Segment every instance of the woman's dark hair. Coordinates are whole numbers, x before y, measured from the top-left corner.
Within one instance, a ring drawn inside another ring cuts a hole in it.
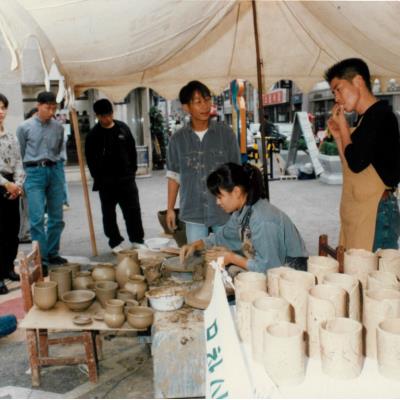
[[[207,186],[210,192],[215,196],[219,195],[221,189],[231,193],[236,185],[237,186],[241,187],[247,195],[247,199],[246,204],[251,205],[255,204],[260,199],[266,198],[262,175],[258,168],[247,163],[243,165],[239,165],[234,163],[226,163],[210,174],[207,179]]]
[[[30,118],[39,111],[38,110],[38,109],[39,108],[35,107],[33,108],[26,114],[25,119],[29,119]]]
[[[211,97],[211,93],[208,87],[199,81],[190,81],[188,84],[183,87],[182,88],[179,93],[179,99],[182,105],[187,104],[191,102],[195,93],[195,92],[199,92],[202,97],[204,98]]]
[[[0,103],[1,101],[6,109],[8,108],[9,102],[6,96],[1,93],[0,94]]]

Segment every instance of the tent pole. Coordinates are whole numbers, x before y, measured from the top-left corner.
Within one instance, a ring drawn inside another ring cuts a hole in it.
[[[82,152],[81,144],[79,127],[76,109],[72,108],[70,111],[74,134],[79,164],[84,196],[86,210],[89,227],[90,239],[91,241],[92,253],[93,257],[98,255],[93,223],[92,215],[87,182]]]
[[[264,124],[263,100],[262,96],[263,92],[262,87],[262,70],[263,62],[260,57],[259,41],[258,30],[257,17],[256,0],[252,0],[253,21],[255,41],[257,64],[257,74],[258,96],[258,108],[260,125],[261,139],[261,143],[262,149],[261,154],[263,155],[262,159],[264,182],[266,196],[269,201],[270,197],[269,190],[268,169],[266,155],[267,155],[266,146],[265,133],[263,128]]]

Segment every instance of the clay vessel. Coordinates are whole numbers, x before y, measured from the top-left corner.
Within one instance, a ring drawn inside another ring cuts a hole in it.
[[[241,293],[247,292],[251,292],[256,290],[260,290],[266,292],[267,290],[267,278],[264,273],[252,272],[242,272],[235,276],[234,280],[235,286],[235,296],[240,298]]]
[[[89,271],[85,271],[81,272],[78,272],[75,277],[72,281],[72,286],[74,290],[81,289],[87,289],[89,284],[94,283],[94,281]]]
[[[72,287],[72,272],[70,269],[62,267],[58,267],[58,268],[51,270],[49,276],[50,274],[50,280],[56,282],[57,282],[57,287],[58,299],[61,300],[64,293],[70,291]]]
[[[307,331],[307,312],[308,292],[315,284],[315,277],[311,272],[300,271],[292,269],[291,271],[285,272],[282,274],[279,283],[279,289],[281,297],[287,300],[292,307],[292,311],[294,312],[294,318],[291,319],[295,321],[295,323],[302,327],[303,331]]]
[[[88,284],[86,289],[89,290],[93,291],[95,294],[96,289],[95,291],[96,282],[94,280],[93,283],[90,283]]]
[[[236,297],[236,317],[237,327],[239,334],[241,340],[246,343],[251,343],[251,338],[252,328],[251,324],[252,302],[258,299],[269,297],[265,291],[259,290],[255,290],[250,292],[248,291],[241,293],[239,297]]]
[[[300,384],[304,380],[305,374],[305,347],[303,339],[303,328],[299,325],[287,322],[278,322],[278,323],[270,325],[264,330],[263,361],[265,370],[271,379],[279,386],[291,386]]]
[[[345,290],[336,286],[323,284],[314,287],[309,290],[307,317],[307,324],[309,356],[313,358],[316,357],[320,357],[319,327],[322,322],[339,317],[347,317],[347,294]]]
[[[359,281],[360,281],[362,289],[366,290],[367,281],[367,277],[369,273],[378,269],[378,256],[374,253],[361,249],[348,249],[344,254],[344,273],[356,276]]]
[[[382,375],[389,379],[400,381],[400,356],[399,358],[400,350],[400,318],[396,318],[394,319],[386,319],[378,324],[377,333],[377,356],[379,371]]]
[[[104,321],[108,327],[113,328],[120,328],[123,324],[125,320],[125,315],[123,311],[124,301],[117,299],[106,300],[106,308],[104,314]]]
[[[94,281],[115,281],[115,270],[113,265],[111,264],[98,264],[93,268],[92,275]]]
[[[140,305],[138,301],[137,300],[129,299],[130,300],[125,300],[124,311],[125,316],[127,316],[127,314],[128,310],[132,307],[138,306]]]
[[[348,296],[348,306],[347,315],[352,319],[359,321],[361,321],[361,287],[359,281],[356,276],[352,276],[347,274],[341,273],[333,273],[325,276],[323,283],[333,285],[339,287],[343,289],[347,292]]]
[[[125,289],[119,289],[117,292],[117,299],[123,300],[124,301],[128,300],[135,299],[135,295],[131,292]]]
[[[113,299],[116,297],[116,293],[118,286],[119,285],[115,282],[111,281],[98,281],[95,285],[95,292],[97,300],[98,300],[103,308],[105,308],[107,300]]]
[[[132,293],[135,297],[135,299],[140,300],[144,298],[147,287],[147,285],[145,279],[142,275],[132,275],[124,285],[124,289]]]
[[[117,254],[117,261],[118,265],[125,257],[128,257],[132,259],[135,263],[139,265],[140,264],[139,259],[138,251],[133,249],[127,249],[122,251]]]
[[[127,319],[130,326],[137,329],[147,329],[153,322],[154,317],[154,313],[152,309],[147,307],[138,306],[129,308],[127,315]]]
[[[381,271],[394,273],[400,281],[400,250],[390,249],[386,249],[384,250],[380,250],[376,253],[379,255],[379,270]]]
[[[35,282],[33,286],[33,302],[39,309],[46,310],[53,308],[57,301],[57,282],[49,281],[47,282]]]
[[[205,309],[207,308],[211,300],[212,292],[213,288],[214,274],[214,269],[209,263],[206,270],[206,276],[203,285],[198,288],[191,290],[185,297],[185,303],[194,308]]]
[[[80,272],[81,268],[81,264],[77,263],[70,263],[68,262],[62,265],[63,268],[68,268],[71,270],[72,274],[72,279],[74,279],[75,278],[77,273]]]
[[[139,265],[139,261],[136,258],[129,255],[126,255],[118,264],[115,271],[116,275],[116,280],[121,288],[123,288],[125,284],[128,280],[130,275],[141,275],[141,270]]]
[[[280,266],[280,267],[271,268],[267,270],[267,289],[269,295],[274,297],[278,297],[280,296],[279,289],[279,282],[281,275],[285,272],[290,271],[293,269],[292,268],[284,266]]]
[[[376,358],[376,331],[379,323],[388,318],[396,318],[400,317],[400,292],[389,289],[382,289],[378,290],[369,290],[364,292],[363,322],[366,332],[366,357]]]
[[[251,341],[253,356],[254,360],[261,363],[263,362],[263,349],[264,331],[267,326],[280,321],[285,321],[290,322],[290,316],[291,316],[289,303],[285,300],[281,298],[271,297],[264,297],[264,296],[253,301],[251,311]]]
[[[90,307],[93,302],[95,298],[95,294],[91,291],[87,290],[72,290],[74,291],[65,292],[62,296],[62,301],[67,305],[70,310],[75,311],[83,311]]]
[[[320,326],[320,333],[321,355],[322,371],[326,374],[334,378],[343,379],[353,379],[360,375],[363,365],[362,342],[362,323],[349,318],[336,318],[331,320],[323,322]]]
[[[140,266],[148,284],[149,285],[151,285],[158,282],[161,277],[161,268],[162,260],[158,258],[147,258],[149,259],[145,259],[141,260]]]
[[[400,283],[395,274],[391,272],[380,271],[374,271],[369,273],[367,279],[367,290],[387,289],[400,290]]]
[[[309,256],[307,263],[307,270],[315,275],[317,279],[317,284],[322,284],[323,282],[324,276],[330,273],[335,273],[339,272],[339,262],[331,257],[321,256]]]

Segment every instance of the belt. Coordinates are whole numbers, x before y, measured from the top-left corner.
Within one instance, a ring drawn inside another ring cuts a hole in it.
[[[381,200],[385,200],[389,198],[391,194],[393,194],[394,193],[396,189],[394,188],[389,188],[391,189],[387,189],[382,193]]]
[[[55,163],[57,162],[47,159],[43,159],[45,160],[33,161],[29,162],[25,162],[24,165],[26,167],[51,167],[57,164]]]

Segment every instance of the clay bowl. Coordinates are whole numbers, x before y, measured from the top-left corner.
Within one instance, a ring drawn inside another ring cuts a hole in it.
[[[132,307],[128,309],[127,315],[127,319],[130,326],[137,329],[147,329],[153,322],[154,317],[154,313],[152,309],[148,307],[136,306],[137,307]]]
[[[128,310],[133,307],[136,307],[140,305],[138,301],[136,300],[130,299],[125,301],[124,309],[124,313],[126,317],[127,316]]]
[[[157,288],[151,290],[146,293],[146,296],[149,300],[150,304],[152,308],[158,311],[171,311],[179,309],[183,306],[184,300],[184,296],[178,293],[173,289],[169,288],[163,289],[165,288]]]
[[[62,301],[67,305],[70,310],[75,311],[81,311],[85,310],[90,307],[94,300],[96,295],[92,291],[88,290],[74,290],[64,293],[62,296]]]

